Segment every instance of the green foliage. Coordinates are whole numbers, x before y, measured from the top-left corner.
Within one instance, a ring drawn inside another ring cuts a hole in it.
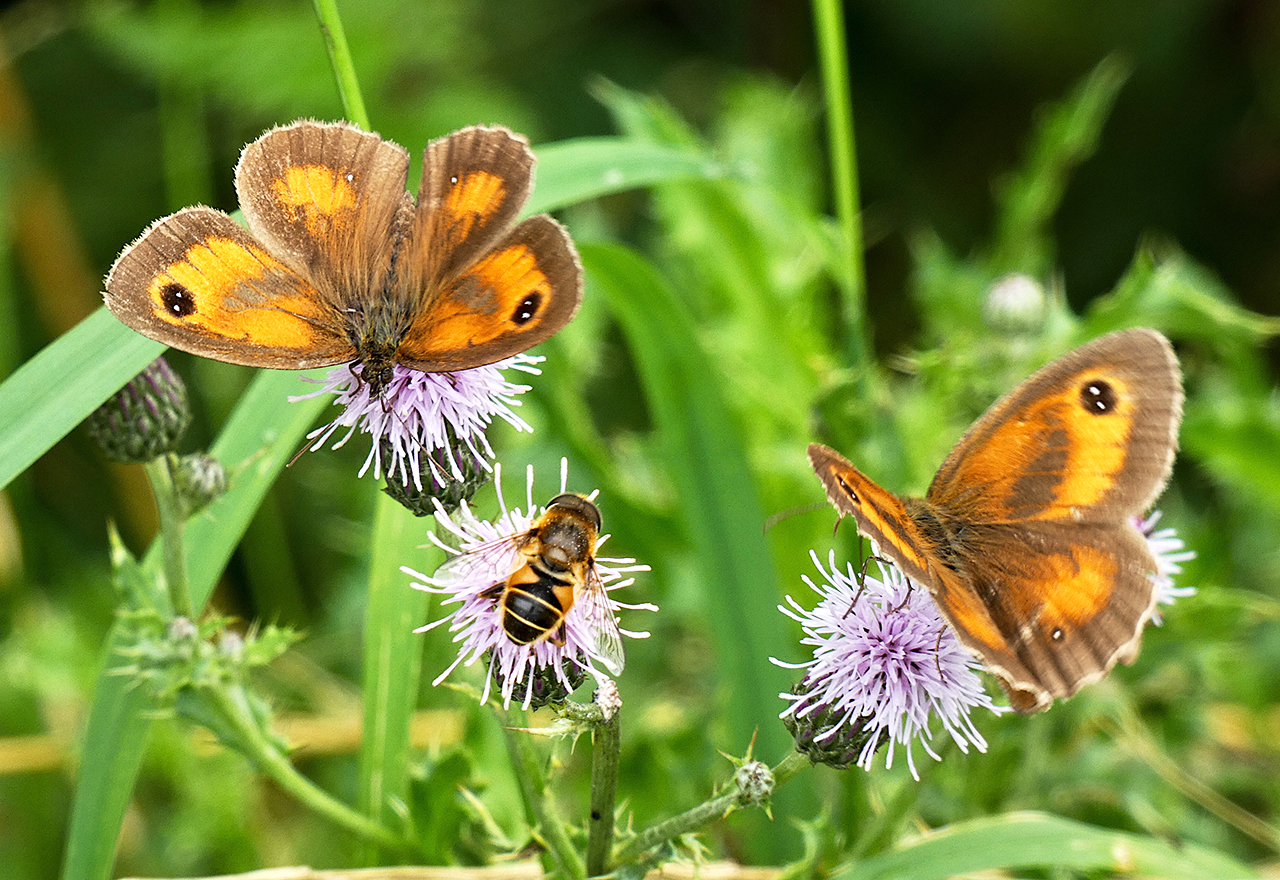
[[[658,615],[628,611],[622,625],[652,633],[630,643],[622,688],[621,825],[640,830],[711,800],[733,775],[735,754],[779,765],[792,745],[777,715],[795,674],[768,661],[803,661],[796,628],[774,608],[788,592],[807,605],[808,550],[856,554],[851,528],[832,539],[830,509],[771,518],[823,497],[803,457],[807,441],[830,442],[893,491],[919,493],[968,422],[1030,370],[1081,342],[1122,326],[1154,326],[1176,341],[1188,392],[1177,473],[1160,506],[1198,555],[1179,581],[1201,588],[1148,633],[1138,661],[1041,717],[979,717],[989,751],[962,755],[948,744],[916,784],[904,768],[789,773],[772,798],[773,821],[745,809],[660,849],[854,876],[941,877],[961,872],[1021,868],[1051,876],[1245,876],[1277,850],[1277,754],[1266,733],[1279,697],[1280,397],[1266,352],[1280,322],[1242,307],[1229,284],[1166,236],[1148,236],[1104,296],[1068,299],[1057,227],[1074,173],[1097,152],[1141,62],[1106,57],[1024,125],[1022,158],[1000,168],[981,243],[962,248],[925,221],[910,222],[901,284],[862,279],[850,228],[880,242],[885,216],[831,217],[856,194],[828,169],[818,89],[725,65],[710,76],[680,65],[658,46],[605,41],[634,65],[620,69],[556,52],[558,14],[542,3],[518,24],[490,3],[418,4],[381,0],[342,8],[356,72],[375,128],[412,149],[462,123],[501,121],[530,134],[540,161],[531,211],[559,210],[579,243],[589,287],[581,314],[552,342],[522,412],[536,432],[492,431],[514,497],[527,463],[538,473],[535,501],[551,496],[561,455],[570,457],[570,490],[599,489],[609,551],[653,566],[618,598],[661,605]],[[400,565],[430,573],[441,559],[417,521],[354,475],[365,450],[323,451],[284,469],[325,406],[323,400],[282,401],[306,390],[293,374],[245,371],[175,355],[197,410],[193,439],[228,467],[228,491],[183,524],[187,578],[199,620],[193,630],[174,631],[159,541],[138,559],[104,537],[103,520],[119,518],[124,544],[144,544],[151,502],[102,465],[75,425],[161,351],[98,308],[97,290],[64,291],[88,316],[43,345],[26,343],[43,301],[13,279],[20,229],[5,223],[1,269],[7,377],[0,386],[0,471],[26,559],[0,575],[0,735],[75,732],[78,773],[0,776],[0,863],[13,878],[220,873],[279,863],[485,865],[554,836],[536,820],[563,816],[563,838],[585,851],[589,744],[525,738],[516,762],[502,721],[471,690],[426,687],[454,658],[446,633],[410,631],[446,612],[410,587]],[[109,70],[118,112],[109,120],[91,110],[72,136],[45,106],[51,137],[97,172],[68,194],[96,276],[150,218],[199,198],[231,208],[229,171],[239,145],[274,123],[343,113],[313,13],[305,4],[87,3],[65,38],[25,50],[29,70]],[[331,756],[287,755],[277,721],[292,713],[360,718],[360,743]],[[31,151],[0,165],[0,204],[14,204]],[[621,86],[651,69],[672,70],[662,98]],[[239,752],[197,749],[190,718]],[[234,705],[198,700],[233,681]],[[232,617],[249,623],[244,642],[226,635]],[[482,488],[474,504],[492,513],[494,495]],[[824,46],[842,41],[822,17]],[[1011,272],[1028,282],[1004,299]],[[477,666],[452,677],[479,686]],[[584,4],[580,22],[611,12]],[[827,100],[851,83],[822,83]],[[508,726],[544,727],[542,714]],[[860,340],[890,346],[877,358]]]

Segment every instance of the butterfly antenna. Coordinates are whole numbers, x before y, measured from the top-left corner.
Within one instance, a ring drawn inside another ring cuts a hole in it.
[[[786,519],[796,515],[812,512],[827,507],[827,503],[819,501],[811,504],[798,506],[786,509],[775,513],[766,519],[763,530],[766,534],[776,525],[780,522]]]
[[[312,439],[309,437],[304,439],[304,441],[301,446],[288,461],[285,467],[292,467],[308,449],[312,444]]]
[[[862,560],[860,569],[856,576],[859,589],[844,616],[847,617],[853,610],[866,588],[866,578],[869,565],[872,561],[885,565],[891,565],[890,561],[876,554],[868,554],[864,556],[864,536],[859,532],[858,537],[858,553]],[[891,609],[889,613],[895,613],[901,610],[907,603],[913,583],[908,579],[908,590],[907,597],[898,605]]]
[[[935,666],[944,684],[946,683],[946,676],[941,667],[940,660],[940,656],[941,642],[947,626],[944,624],[939,631],[935,646]]]
[[[911,598],[912,592],[915,587],[914,581],[907,577],[907,589],[901,602],[891,610],[891,613],[897,613],[906,607]],[[872,557],[884,563],[886,562],[878,557]]]
[[[853,611],[864,592],[866,587],[866,578],[867,566],[871,557],[863,557],[863,562],[856,576],[856,578],[859,588],[843,617],[847,617]],[[858,551],[859,557],[863,556],[864,538],[859,532],[858,539],[859,544]],[[839,519],[836,524],[839,525]]]

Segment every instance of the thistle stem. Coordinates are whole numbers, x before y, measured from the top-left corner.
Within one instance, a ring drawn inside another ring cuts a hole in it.
[[[605,874],[609,869],[608,860],[613,844],[621,743],[620,726],[620,711],[615,711],[608,720],[602,720],[593,730],[593,744],[587,863],[587,875],[593,877]]]
[[[327,794],[302,775],[259,723],[242,688],[238,684],[200,688],[200,695],[227,726],[235,738],[234,745],[248,757],[260,771],[301,803],[338,825],[367,840],[393,851],[404,851],[410,848],[407,841]]]
[[[193,619],[194,606],[187,577],[184,532],[186,509],[183,499],[178,497],[173,476],[177,458],[171,453],[166,454],[145,464],[144,468],[151,483],[157,507],[161,534],[163,572],[173,615]]]
[[[511,725],[509,713],[499,708],[497,714],[527,811],[540,834],[546,849],[544,856],[544,869],[549,873],[554,871],[567,880],[583,880],[587,876],[585,865],[570,839],[567,826],[554,807],[540,759],[531,745],[528,736]]]
[[[336,82],[347,119],[365,130],[370,128],[369,118],[362,96],[350,51],[335,0],[312,0],[335,75]]]
[[[649,850],[682,835],[697,831],[714,821],[722,819],[743,806],[742,794],[736,786],[723,794],[713,797],[693,808],[647,828],[644,832],[629,841],[616,852],[613,859],[613,865],[621,865],[637,859]],[[794,777],[811,763],[807,757],[792,750],[772,771],[774,778],[774,790]]]

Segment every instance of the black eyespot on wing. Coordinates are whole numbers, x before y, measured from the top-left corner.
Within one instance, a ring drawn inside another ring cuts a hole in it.
[[[167,313],[176,318],[185,318],[195,313],[197,309],[195,299],[191,292],[184,286],[175,282],[171,282],[163,287],[160,294],[163,306]]]
[[[1095,380],[1084,383],[1080,390],[1080,401],[1083,408],[1088,412],[1095,415],[1104,415],[1113,412],[1117,403],[1115,390],[1111,384],[1105,381]]]
[[[535,292],[527,295],[517,306],[511,315],[511,319],[515,324],[523,326],[533,319],[542,310],[543,298],[541,293]]]

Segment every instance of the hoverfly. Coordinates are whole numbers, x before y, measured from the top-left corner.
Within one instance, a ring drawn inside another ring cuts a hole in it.
[[[597,653],[616,673],[622,670],[624,659],[621,634],[596,565],[595,553],[602,522],[598,507],[589,498],[572,492],[556,496],[527,530],[467,551],[446,563],[446,569],[461,569],[505,546],[515,550],[515,568],[505,580],[498,581],[478,595],[493,600],[500,613],[504,632],[517,645],[532,645],[545,640],[560,647],[566,640],[566,618],[577,605],[585,617]]]

